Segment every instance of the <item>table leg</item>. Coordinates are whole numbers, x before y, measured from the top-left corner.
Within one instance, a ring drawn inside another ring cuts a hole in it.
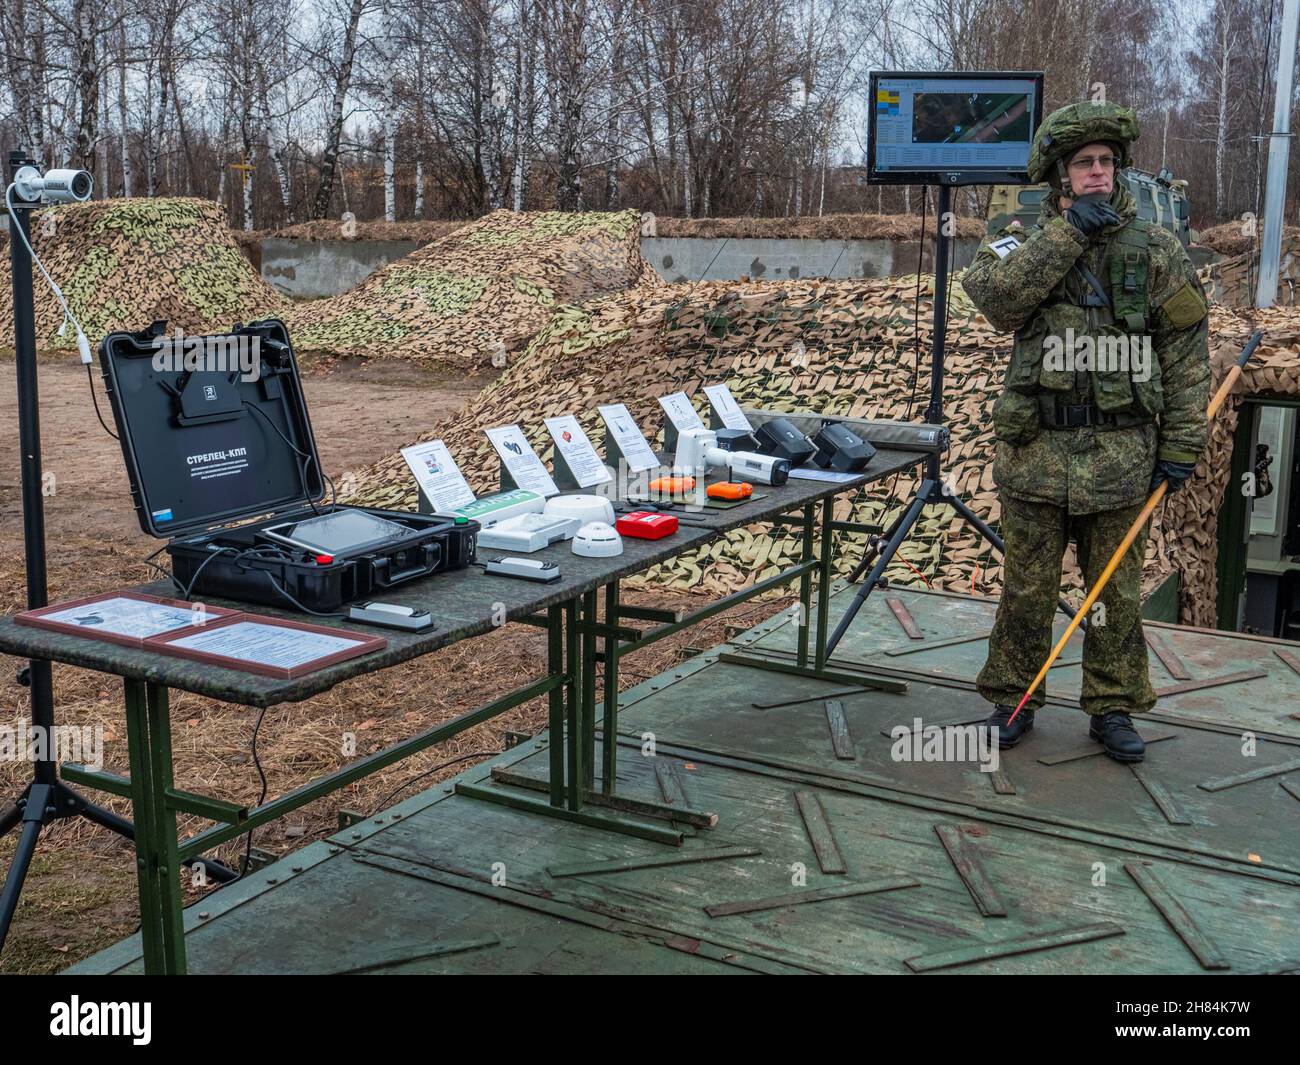
[[[124,682],[124,696],[131,786],[132,818],[134,824],[137,866],[138,900],[143,957],[146,972],[152,974],[164,972],[164,959],[160,895],[156,869],[160,863],[152,821],[154,810],[152,764],[146,703],[146,683],[127,678]]]
[[[819,672],[825,668],[829,610],[830,591],[832,579],[832,561],[834,537],[833,520],[833,496],[823,499],[816,607],[817,621],[815,647],[815,670]]]
[[[808,664],[809,639],[810,633],[809,627],[811,611],[811,572],[805,571],[799,577],[800,612],[798,634],[798,656],[797,660],[799,668],[806,668]],[[814,516],[814,504],[808,504],[803,509],[801,556],[801,562],[809,562],[813,554]]]
[[[550,801],[552,806],[563,806],[565,785],[564,776],[564,691],[558,685],[548,693],[549,727],[549,767]],[[550,679],[564,674],[563,646],[564,636],[564,623],[561,605],[554,605],[547,608],[547,671]]]
[[[583,761],[585,772],[581,785],[585,792],[594,789],[595,771],[595,750],[596,656],[597,636],[584,626],[581,636],[582,671],[581,700],[582,737],[584,746]],[[597,591],[593,589],[583,595],[582,617],[587,627],[597,624]]]
[[[150,683],[147,687],[146,698],[150,737],[149,752],[153,809],[150,818],[150,828],[155,837],[154,851],[158,858],[157,872],[164,968],[168,974],[184,974],[186,969],[182,898],[179,877],[179,865],[176,817],[168,793],[173,784],[173,773],[168,690],[166,686]]]
[[[606,796],[614,794],[616,781],[617,761],[618,666],[620,650],[620,641],[616,633],[604,637],[604,698],[602,732],[603,737],[602,760],[602,791]],[[619,586],[616,578],[605,587],[605,624],[612,634],[619,626]]]
[[[579,601],[575,599],[564,603],[565,626],[566,662],[568,670],[568,683],[566,687],[566,730],[565,739],[567,752],[566,793],[568,809],[575,812],[581,810],[585,776],[582,764],[584,749],[581,715],[581,690],[582,684],[580,646],[578,629]]]

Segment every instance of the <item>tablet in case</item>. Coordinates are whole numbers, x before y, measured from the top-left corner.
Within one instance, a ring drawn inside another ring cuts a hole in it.
[[[336,612],[347,602],[441,571],[462,568],[474,560],[479,523],[463,516],[408,513],[325,502],[327,479],[323,473],[287,328],[277,319],[237,326],[228,333],[198,337],[167,333],[162,321],[139,333],[113,332],[100,345],[99,354],[140,526],[148,535],[166,539],[174,577],[187,596],[202,595],[317,612]]]

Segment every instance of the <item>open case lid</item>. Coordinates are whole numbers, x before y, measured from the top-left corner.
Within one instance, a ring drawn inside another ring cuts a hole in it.
[[[163,321],[139,333],[114,332],[100,343],[99,356],[142,530],[158,538],[183,535],[323,498],[324,482],[296,363],[284,324],[275,319],[235,327],[230,333],[199,337],[167,332]]]

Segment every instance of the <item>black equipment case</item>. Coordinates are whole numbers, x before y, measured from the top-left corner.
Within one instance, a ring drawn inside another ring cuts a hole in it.
[[[212,337],[168,336],[162,321],[139,333],[114,332],[100,344],[99,355],[141,528],[152,537],[166,538],[175,580],[187,596],[197,594],[323,613],[336,612],[348,602],[439,571],[463,568],[474,560],[479,523],[459,516],[431,515],[322,503],[327,479],[322,472],[295,359],[284,323],[266,319]]]

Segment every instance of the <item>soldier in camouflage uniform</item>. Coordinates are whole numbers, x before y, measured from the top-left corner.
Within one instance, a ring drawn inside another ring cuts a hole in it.
[[[1013,354],[992,416],[997,444],[993,475],[999,487],[1005,552],[1003,593],[977,689],[996,708],[988,722],[1004,748],[1020,742],[1045,698],[1044,684],[1013,722],[1011,712],[1050,653],[1064,549],[1072,537],[1085,581],[1091,587],[1160,479],[1174,491],[1190,476],[1208,438],[1209,371],[1206,302],[1184,249],[1171,233],[1138,219],[1134,197],[1115,180],[1140,132],[1133,111],[1111,104],[1079,103],[1056,110],[1039,127],[1031,149],[1028,178],[1052,183],[1036,225],[1027,230],[1013,222],[984,244],[961,280],[969,296],[994,327],[1015,332]],[[1130,718],[1154,706],[1140,615],[1140,582],[1145,536],[1129,549],[1099,598],[1086,629],[1081,703],[1090,718],[1089,734],[1119,761],[1141,761],[1145,747]]]

